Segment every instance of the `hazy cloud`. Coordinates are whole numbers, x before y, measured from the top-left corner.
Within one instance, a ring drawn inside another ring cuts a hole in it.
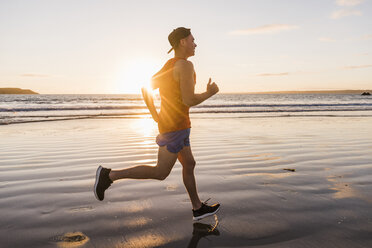
[[[269,25],[266,25],[253,28],[251,28],[240,30],[235,30],[229,33],[232,35],[247,35],[262,34],[277,33],[279,32],[291,30],[299,28],[299,27],[295,25],[279,24],[273,24]]]
[[[237,64],[236,65],[236,66],[241,67],[250,67],[256,65],[253,63],[239,63]]]
[[[372,64],[368,64],[370,65],[366,65],[352,66],[347,66],[343,68],[345,69],[355,69],[368,68],[372,67]]]
[[[358,56],[367,56],[370,54],[368,53],[358,53],[354,55]]]
[[[360,4],[364,2],[364,0],[336,0],[336,4],[340,6],[355,6]]]
[[[49,77],[49,75],[41,74],[25,73],[27,74],[22,74],[19,76],[26,77]]]
[[[284,72],[282,73],[269,73],[257,74],[256,76],[266,77],[267,76],[285,76],[289,75],[289,72]]]
[[[368,35],[366,35],[362,36],[362,40],[371,40],[372,38],[372,34]]]
[[[362,12],[358,10],[350,10],[346,9],[342,9],[340,10],[335,11],[331,14],[331,18],[334,19],[338,19],[349,16],[361,16],[362,14]]]
[[[332,38],[326,37],[322,37],[318,38],[319,41],[324,42],[335,42],[336,40]]]

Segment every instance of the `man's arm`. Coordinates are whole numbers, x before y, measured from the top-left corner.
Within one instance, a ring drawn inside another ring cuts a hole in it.
[[[151,79],[151,86],[152,90],[154,90],[158,88],[159,88],[160,84],[159,77],[160,79],[159,74],[159,72],[155,74]]]
[[[215,94],[219,91],[218,87],[215,83],[211,83],[211,78],[207,85],[207,90],[203,93],[199,94],[195,94],[194,70],[193,65],[190,61],[179,60],[176,67],[175,76],[179,78],[183,103],[189,107],[197,105],[201,103]]]
[[[149,93],[145,87],[144,87],[140,90],[142,91],[142,95],[146,105],[149,110],[151,115],[155,122],[157,122],[159,121],[159,117],[154,103],[153,97],[150,91]]]

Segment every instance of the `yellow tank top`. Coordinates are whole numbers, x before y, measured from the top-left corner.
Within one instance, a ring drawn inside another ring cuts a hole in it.
[[[180,87],[180,83],[175,80],[173,74],[174,66],[177,61],[182,58],[173,58],[168,60],[160,71],[154,75],[160,83],[159,86],[159,91],[161,99],[161,110],[160,108],[158,127],[160,133],[174,132],[175,131],[186,129],[191,127],[191,124],[189,116],[189,107],[183,103],[182,98]],[[194,83],[196,78],[194,73]]]

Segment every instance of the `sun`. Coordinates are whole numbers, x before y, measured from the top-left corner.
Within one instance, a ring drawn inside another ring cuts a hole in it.
[[[115,91],[118,94],[141,94],[141,88],[145,87],[149,88],[151,80],[151,77],[161,68],[158,68],[158,64],[155,60],[147,58],[140,59],[135,59],[128,61],[121,66],[120,65],[119,71],[117,75]]]

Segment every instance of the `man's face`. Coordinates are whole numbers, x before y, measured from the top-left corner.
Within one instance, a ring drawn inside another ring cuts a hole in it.
[[[193,35],[191,33],[190,35],[183,39],[183,45],[188,56],[192,56],[195,55],[195,49],[197,45],[195,44]]]

